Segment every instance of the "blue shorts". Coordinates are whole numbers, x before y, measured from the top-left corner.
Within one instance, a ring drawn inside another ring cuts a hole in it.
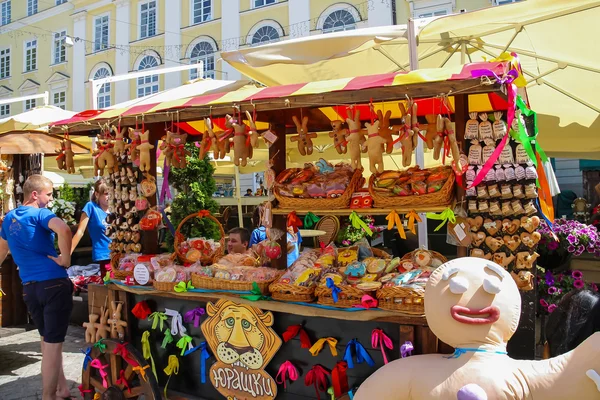
[[[73,298],[72,300],[73,286],[69,278],[60,278],[38,282],[29,282],[23,285],[23,299],[34,322],[40,334],[46,343],[63,343],[66,335],[73,306]]]

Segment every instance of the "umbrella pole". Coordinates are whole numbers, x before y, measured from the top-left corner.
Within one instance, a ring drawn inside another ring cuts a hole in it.
[[[244,226],[243,221],[243,214],[241,198],[240,177],[239,168],[238,166],[234,166],[235,175],[235,179],[236,195],[235,193],[237,203],[238,217],[239,223],[239,227],[243,227]]]

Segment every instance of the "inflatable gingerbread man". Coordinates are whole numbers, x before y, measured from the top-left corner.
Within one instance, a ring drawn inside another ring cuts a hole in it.
[[[400,400],[456,399],[461,400],[513,400],[520,399],[543,400],[576,399],[600,399],[600,356],[600,332],[593,334],[573,351],[551,359],[538,361],[510,359],[506,351],[506,345],[518,326],[521,308],[521,299],[517,286],[507,271],[496,263],[478,258],[458,258],[442,265],[432,273],[425,290],[425,313],[429,326],[439,339],[455,348],[455,353],[450,356],[431,354],[411,357],[394,361],[379,369],[362,384],[354,397],[357,400],[389,399]]]

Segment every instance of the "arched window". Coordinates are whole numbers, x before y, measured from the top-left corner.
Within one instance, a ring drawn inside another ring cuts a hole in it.
[[[101,85],[98,91],[97,96],[97,105],[98,109],[102,109],[107,108],[111,105],[111,88],[110,83],[106,83]],[[100,67],[95,73],[93,79],[95,80],[105,78],[111,76],[111,72],[105,67]]]
[[[321,29],[323,33],[328,33],[356,29],[356,25],[361,19],[359,14],[355,7],[349,4],[343,3],[338,3],[327,8],[321,15],[317,23],[317,29]]]
[[[150,95],[159,92],[159,79],[158,75],[146,75],[148,76],[138,77],[137,80],[137,96],[138,98]],[[150,55],[146,55],[139,62],[137,70],[140,71],[146,69],[158,67],[159,63],[156,57]]]
[[[267,25],[259,28],[252,36],[251,45],[255,45],[267,43],[274,41],[277,41],[280,37],[279,32],[273,26]]]
[[[215,58],[214,54],[215,50],[211,44],[207,41],[202,41],[196,44],[195,44],[191,51],[190,56],[190,64],[195,64],[201,61],[204,63],[203,69],[205,78],[210,78],[214,79],[215,75]],[[190,78],[191,80],[199,78],[198,70],[194,69],[190,71]]]

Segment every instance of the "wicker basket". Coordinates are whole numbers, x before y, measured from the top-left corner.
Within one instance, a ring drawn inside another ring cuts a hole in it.
[[[315,300],[315,286],[307,287],[290,284],[275,282],[269,286],[269,290],[273,299],[281,301],[294,302],[311,302]]]
[[[223,256],[224,252],[225,238],[225,233],[222,224],[213,216],[205,210],[191,214],[184,218],[179,224],[175,233],[174,247],[176,255],[182,263],[186,263],[190,264],[196,262],[196,260],[190,260],[186,258],[186,256],[179,251],[179,245],[187,239],[180,233],[181,229],[185,223],[194,218],[207,218],[216,223],[219,228],[221,238],[219,242],[220,246],[216,249],[214,253],[210,255],[202,255],[199,261],[204,265],[210,265]]]
[[[159,291],[170,292],[174,292],[175,290],[174,289],[178,282],[161,282],[154,280],[152,284],[154,288],[155,289]]]
[[[128,277],[133,277],[133,271],[115,270],[113,270],[113,275],[114,279],[119,280],[123,280],[127,278]]]
[[[356,169],[345,191],[340,197],[334,198],[298,198],[288,197],[281,195],[278,186],[274,187],[273,193],[279,203],[279,208],[290,209],[322,210],[329,209],[342,209],[348,207],[353,193],[364,184],[364,180],[362,176],[362,169]]]
[[[379,307],[387,310],[398,311],[409,314],[424,314],[424,288],[389,287],[383,287],[377,291],[376,296],[379,302]],[[447,262],[447,259],[443,255],[436,251],[428,250],[435,258],[439,258],[443,262]],[[411,260],[415,252],[420,250],[416,250],[406,254],[402,257],[401,262]]]
[[[373,199],[375,209],[376,208],[412,207],[422,207],[442,206],[451,204],[453,200],[455,175],[451,173],[448,179],[442,188],[438,192],[423,195],[401,196],[386,196],[374,190],[373,186],[375,175],[371,175],[369,180],[368,189]]]
[[[207,277],[193,272],[191,275],[192,285],[196,288],[206,289],[218,291],[220,290],[227,291],[251,291],[253,288],[253,282],[243,281],[238,281],[214,278],[212,277]],[[256,282],[262,294],[268,294],[269,285],[281,276],[282,272],[272,279],[267,281]]]

